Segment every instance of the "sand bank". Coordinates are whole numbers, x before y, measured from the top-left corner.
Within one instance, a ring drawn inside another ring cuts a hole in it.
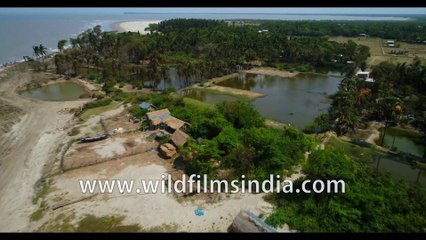
[[[239,89],[228,87],[221,86],[215,85],[211,85],[205,88],[197,85],[193,87],[195,88],[199,88],[206,89],[215,90],[220,92],[229,93],[233,95],[241,96],[251,98],[265,97],[265,94],[256,92]]]
[[[146,28],[149,27],[150,24],[157,24],[162,20],[144,20],[142,21],[129,21],[116,23],[112,24],[112,29],[119,32],[140,32],[141,34],[145,34],[149,33],[149,31],[145,31]]]
[[[297,75],[300,72],[296,72],[282,71],[274,68],[266,67],[258,67],[260,68],[255,68],[248,70],[243,71],[247,73],[259,74],[270,75],[279,76],[285,78],[293,77]]]

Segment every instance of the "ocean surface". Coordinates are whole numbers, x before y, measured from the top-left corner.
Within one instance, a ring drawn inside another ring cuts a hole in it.
[[[366,20],[370,21],[379,20],[407,20],[410,18],[404,17],[385,16],[337,15],[303,14],[257,13],[218,13],[184,12],[158,12],[152,13],[139,11],[135,12],[117,9],[83,9],[86,11],[74,11],[59,12],[54,9],[34,9],[34,12],[30,9],[17,10],[0,8],[0,66],[6,63],[12,63],[16,61],[22,61],[23,56],[28,56],[33,57],[32,46],[42,44],[51,51],[56,49],[58,40],[63,39],[68,39],[77,35],[87,29],[100,24],[104,30],[111,30],[111,25],[116,22],[122,21],[141,20],[163,20],[177,18],[229,19],[254,19],[309,20]]]

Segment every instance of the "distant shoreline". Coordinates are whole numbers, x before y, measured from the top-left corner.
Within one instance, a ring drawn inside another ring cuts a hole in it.
[[[352,13],[344,14],[322,13],[244,13],[234,12],[236,13],[228,12],[225,13],[221,12],[198,12],[195,14],[218,15],[232,15],[236,16],[241,15],[248,16],[246,15],[260,16],[258,15],[265,16],[322,16],[345,17],[354,17],[359,19],[341,19],[331,18],[329,19],[325,18],[319,20],[324,21],[330,21],[328,20],[337,21],[401,21],[416,20],[420,17],[421,18],[426,16],[425,14],[360,14]],[[245,18],[241,19],[237,18],[221,18],[215,20],[272,20],[295,21],[305,21],[314,20],[309,18],[303,19],[273,19]],[[165,12],[158,13],[140,12],[125,12],[122,14],[129,15],[142,15],[146,14],[161,15]],[[194,14],[191,12],[182,12],[179,14]],[[365,16],[365,19],[360,18]]]
[[[142,34],[146,34],[150,32],[144,30],[151,24],[157,24],[163,20],[140,20],[138,21],[122,21],[111,24],[111,28],[113,31],[122,32],[139,32]]]

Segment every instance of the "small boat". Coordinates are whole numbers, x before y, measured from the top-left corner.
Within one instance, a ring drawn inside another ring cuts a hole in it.
[[[81,138],[80,141],[82,143],[93,142],[102,140],[107,138],[107,135],[103,134],[105,135],[101,135],[93,137]]]

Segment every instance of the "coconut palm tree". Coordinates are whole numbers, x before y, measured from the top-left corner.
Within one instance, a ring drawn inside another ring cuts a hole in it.
[[[44,61],[44,59],[47,53],[47,48],[41,44],[38,46],[39,56],[41,56],[43,63]]]
[[[37,59],[40,55],[39,46],[34,45],[32,48],[33,48],[33,53],[36,58]]]
[[[70,38],[69,42],[70,42],[72,48],[77,48],[75,47],[79,46],[79,40],[76,38]]]
[[[62,52],[64,49],[65,43],[66,45],[67,40],[63,39],[61,40],[59,40],[57,46],[60,52]]]

